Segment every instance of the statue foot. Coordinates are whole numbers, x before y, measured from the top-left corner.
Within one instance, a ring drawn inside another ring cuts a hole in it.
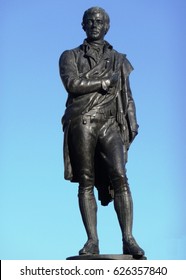
[[[85,244],[83,248],[79,251],[79,255],[88,255],[99,254],[99,251],[98,242],[92,240],[88,240]]]
[[[143,249],[139,247],[139,246],[133,237],[132,237],[128,239],[123,241],[123,254],[129,254],[133,256],[134,258],[138,259],[144,256],[145,253]]]

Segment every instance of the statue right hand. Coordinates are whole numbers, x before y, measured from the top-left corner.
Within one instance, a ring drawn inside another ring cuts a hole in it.
[[[114,87],[117,83],[119,79],[119,75],[117,71],[116,73],[113,74],[110,79],[110,87]]]
[[[115,73],[111,75],[110,75],[106,78],[102,80],[102,88],[106,91],[110,88],[114,87],[114,85],[115,87],[119,79],[119,74],[117,73],[119,72]]]

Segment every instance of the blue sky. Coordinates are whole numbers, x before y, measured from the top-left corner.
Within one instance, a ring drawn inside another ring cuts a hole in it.
[[[128,175],[134,202],[134,236],[145,250],[148,259],[186,259],[186,218],[185,190],[186,176],[185,166],[186,150],[185,115],[185,72],[186,58],[185,54],[186,44],[186,2],[182,0],[162,0],[150,1],[146,0],[84,1],[34,0],[30,1],[18,0],[0,0],[0,30],[1,34],[0,71],[0,127],[1,131],[0,144],[0,211],[1,215],[0,246],[0,259],[64,259],[69,256],[76,255],[86,240],[86,236],[79,213],[77,199],[77,185],[64,180],[62,150],[63,134],[61,128],[60,119],[63,114],[67,95],[60,80],[58,69],[58,60],[61,53],[82,43],[85,35],[81,27],[82,14],[88,7],[101,6],[110,14],[111,26],[106,38],[119,52],[126,53],[135,70],[131,75],[131,86],[136,103],[138,120],[140,127],[139,134],[131,148],[127,167]],[[101,254],[118,254],[122,252],[121,234],[113,206],[103,207],[98,203],[98,228]]]

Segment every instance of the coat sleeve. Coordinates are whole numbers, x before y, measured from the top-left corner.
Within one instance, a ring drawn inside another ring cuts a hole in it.
[[[76,96],[85,94],[100,90],[102,87],[102,80],[98,78],[97,80],[96,78],[92,79],[88,78],[88,79],[84,76],[80,76],[75,58],[74,51],[72,50],[68,50],[63,53],[62,54],[59,60],[59,69],[61,78],[65,88],[67,92]]]
[[[126,93],[128,102],[127,103],[127,119],[129,126],[129,130],[131,130],[131,132],[136,132],[136,135],[138,132],[138,128],[139,126],[137,122],[136,112],[136,108],[134,100],[132,94],[129,81],[129,77],[127,77],[126,80]]]
[[[130,144],[133,140],[134,139],[134,135],[137,135],[138,131],[138,127],[139,127],[137,122],[136,111],[135,103],[133,98],[131,89],[130,87],[129,76],[133,68],[129,61],[127,59],[125,55],[122,64],[120,90],[118,97],[118,119],[120,124],[121,130],[123,130],[124,139],[125,139],[124,143],[126,143],[126,145]]]

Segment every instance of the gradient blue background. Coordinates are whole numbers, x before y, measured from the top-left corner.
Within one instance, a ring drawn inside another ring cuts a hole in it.
[[[63,180],[63,169],[62,148],[63,137],[60,120],[65,108],[66,93],[60,80],[58,69],[58,60],[61,53],[82,43],[85,35],[81,27],[81,21],[84,10],[92,6],[101,6],[110,14],[111,26],[106,38],[118,51],[126,53],[135,70],[131,75],[131,86],[136,103],[138,120],[140,127],[139,134],[131,148],[127,167],[134,203],[134,235],[146,252],[148,259],[186,259],[186,227],[185,216],[186,210],[185,191],[186,175],[185,165],[186,153],[185,113],[186,92],[185,77],[186,55],[186,0],[134,0],[94,1],[30,0],[0,0],[0,31],[1,35],[0,70],[0,179],[0,259],[62,259],[76,254],[86,240],[86,236],[79,213],[77,201],[77,185]],[[98,226],[101,253],[122,253],[121,234],[112,204],[103,208],[99,203]]]

